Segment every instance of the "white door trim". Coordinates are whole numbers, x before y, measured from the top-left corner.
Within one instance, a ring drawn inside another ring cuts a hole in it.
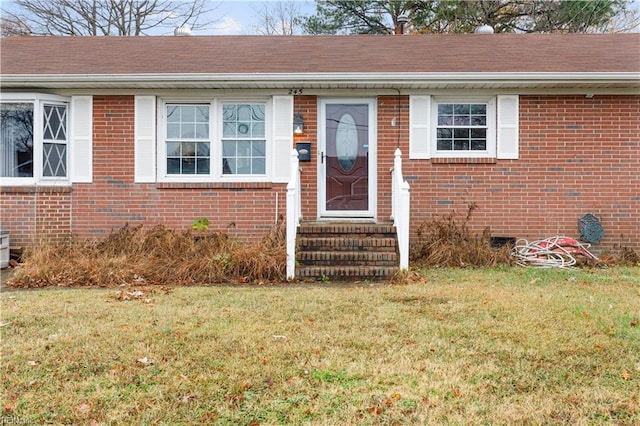
[[[317,179],[318,197],[318,219],[376,219],[377,215],[377,98],[341,97],[339,98],[319,98],[318,117],[318,164],[318,175]],[[368,146],[368,211],[327,211],[326,206],[326,163],[323,156],[326,151],[326,131],[325,127],[326,117],[326,107],[330,104],[365,104],[369,105],[368,116],[368,135],[369,139]]]

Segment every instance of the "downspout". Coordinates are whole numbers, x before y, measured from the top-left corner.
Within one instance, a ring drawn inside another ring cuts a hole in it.
[[[400,148],[400,142],[401,120],[401,90],[397,88],[393,89],[397,91],[397,102],[396,109],[397,117],[397,121],[396,123],[395,116],[392,124],[395,128],[397,123],[396,137],[397,139],[397,144],[396,148]]]

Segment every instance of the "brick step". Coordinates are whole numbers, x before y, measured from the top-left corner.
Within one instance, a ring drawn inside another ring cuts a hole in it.
[[[298,251],[318,251],[329,250],[356,251],[395,250],[397,243],[395,237],[366,237],[348,236],[334,237],[330,236],[312,237],[304,235],[298,238]]]
[[[303,235],[316,235],[320,234],[325,235],[337,235],[346,234],[354,236],[379,236],[381,235],[394,236],[396,232],[392,222],[373,223],[329,222],[331,223],[315,222],[303,222],[298,229],[298,234]]]
[[[386,266],[397,266],[399,261],[397,252],[394,250],[390,251],[300,251],[297,258],[299,263],[302,265],[331,266],[336,265],[344,265],[348,266],[353,265]]]
[[[394,266],[310,266],[308,267],[300,268],[296,270],[296,275],[300,278],[310,278],[318,280],[343,280],[347,281],[358,280],[370,280],[391,279],[398,271],[400,267]]]
[[[375,223],[357,222],[303,222],[298,231],[296,257],[298,264],[296,268],[296,276],[300,278],[339,280],[371,280],[392,278],[397,272],[399,268],[399,263],[396,234],[392,222]]]

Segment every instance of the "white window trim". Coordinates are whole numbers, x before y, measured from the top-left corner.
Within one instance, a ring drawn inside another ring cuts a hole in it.
[[[496,148],[497,144],[496,131],[497,127],[496,106],[496,96],[472,96],[432,96],[431,113],[430,145],[431,158],[496,158]],[[483,151],[437,151],[438,105],[442,103],[457,103],[461,104],[480,103],[487,103],[487,133],[486,137],[487,143],[487,149]]]
[[[272,120],[273,114],[272,99],[263,97],[240,98],[236,97],[208,98],[185,98],[159,97],[157,104],[157,114],[158,118],[157,127],[157,168],[158,172],[157,181],[164,183],[219,183],[224,182],[235,183],[258,182],[271,182],[272,172],[273,139]],[[264,175],[236,175],[223,174],[222,165],[222,105],[228,103],[260,103],[265,105],[265,142],[266,162]],[[209,105],[210,111],[209,131],[210,139],[210,155],[211,161],[209,174],[195,175],[168,175],[166,171],[166,108],[167,104],[179,104],[188,105],[192,104]]]
[[[67,186],[71,185],[70,169],[71,153],[72,146],[71,137],[71,123],[70,119],[71,113],[71,98],[48,94],[38,93],[3,93],[0,97],[0,103],[30,103],[34,105],[33,140],[34,149],[33,162],[33,177],[0,177],[0,186],[32,186],[36,185],[59,186]],[[66,120],[67,118],[66,129],[67,133],[66,152],[66,157],[67,177],[47,177],[43,176],[43,146],[44,142],[43,137],[43,104],[49,104],[66,105],[67,109]]]

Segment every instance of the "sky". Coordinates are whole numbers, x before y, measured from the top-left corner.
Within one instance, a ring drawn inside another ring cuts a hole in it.
[[[213,19],[218,21],[205,30],[194,31],[193,35],[224,35],[255,34],[254,27],[259,23],[257,11],[262,10],[265,4],[269,7],[269,3],[274,4],[279,2],[279,0],[273,0],[261,1],[255,0],[251,1],[241,0],[222,0],[220,1],[209,1],[208,6],[214,10],[211,14]],[[313,13],[315,9],[315,2],[307,0],[296,0],[295,3],[299,4],[300,10],[303,15],[308,15]]]
[[[315,11],[315,1],[311,0],[205,0],[208,8],[213,9],[208,20],[215,21],[206,28],[194,30],[193,35],[239,35],[256,34],[255,27],[259,24],[258,11],[263,10],[265,6],[274,5],[278,3],[296,3],[302,15],[312,15]],[[630,4],[632,9],[640,9],[640,0],[625,0]],[[172,31],[161,34],[164,35],[173,35]],[[6,2],[12,0],[0,0],[0,2]],[[640,24],[635,31],[640,31]]]
[[[258,11],[263,10],[265,6],[272,7],[277,3],[296,3],[299,7],[301,14],[306,15],[314,14],[315,8],[315,2],[312,0],[205,0],[207,9],[211,9],[211,12],[206,16],[202,17],[202,22],[212,22],[205,28],[198,29],[193,31],[193,35],[237,35],[256,34],[255,26],[259,24]],[[0,0],[1,9],[11,11],[13,0]],[[173,29],[163,29],[160,34],[150,34],[153,35],[173,35]]]
[[[301,15],[312,15],[315,10],[315,2],[311,0],[205,0],[207,9],[211,9],[210,13],[202,18],[201,22],[211,22],[204,28],[198,28],[192,31],[192,35],[239,35],[256,34],[256,26],[260,24],[259,11],[265,8],[272,8],[278,3],[295,3],[299,8]],[[0,9],[10,9],[14,0],[0,0]],[[149,35],[173,35],[173,29],[166,28]],[[631,0],[630,4],[635,8],[640,8],[640,0]],[[640,25],[636,30],[640,30]]]

